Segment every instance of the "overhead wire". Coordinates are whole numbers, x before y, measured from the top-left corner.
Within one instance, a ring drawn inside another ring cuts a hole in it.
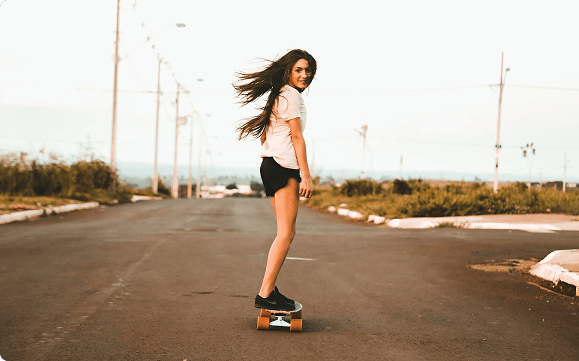
[[[145,91],[145,92],[150,93],[152,93],[146,86],[139,76],[130,58],[126,56],[121,59],[124,60],[126,59],[129,64],[130,67],[133,72],[133,73]],[[126,54],[126,50],[124,46],[124,43],[121,42],[121,45]]]
[[[579,91],[579,88],[556,87],[546,86],[525,85],[514,84],[505,84],[502,86],[507,87],[527,88],[538,89],[548,90],[567,91]],[[494,86],[499,86],[498,84]]]
[[[460,86],[454,87],[429,88],[407,89],[377,90],[372,90],[356,92],[315,92],[319,95],[347,95],[381,93],[419,92],[422,91],[440,91],[451,90],[470,89],[490,87],[493,88],[499,86],[498,84],[490,84],[488,85]],[[509,87],[561,91],[579,91],[579,88],[559,87],[513,84],[504,84],[505,89]],[[114,90],[112,89],[78,87],[63,87],[68,90],[94,92],[111,92]],[[156,93],[156,91],[148,90],[120,90],[119,88],[118,92],[125,93],[134,93],[151,94]],[[193,94],[202,94],[205,96],[217,96],[232,95],[228,92],[222,92],[200,93],[190,92]],[[32,87],[37,85],[19,84],[4,84],[0,83],[0,86],[19,87]],[[174,73],[170,67],[172,77],[177,81],[176,75]],[[166,93],[177,93],[172,91]]]
[[[475,147],[484,147],[495,148],[495,144],[478,144],[472,143],[454,142],[438,141],[434,140],[414,139],[409,139],[378,135],[368,135],[368,137],[379,138],[399,142],[404,142],[423,143],[427,144],[450,145],[454,146]],[[539,149],[548,150],[579,150],[579,148],[561,147],[542,147]],[[518,149],[520,148],[520,146],[510,145],[502,145],[501,148]]]

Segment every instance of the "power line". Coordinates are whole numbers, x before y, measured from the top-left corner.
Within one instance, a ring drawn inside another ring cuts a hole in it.
[[[316,92],[317,95],[345,95],[368,94],[396,93],[407,92],[436,91],[470,89],[493,87],[498,86],[498,84],[491,84],[489,85],[461,86],[455,87],[428,88],[408,89],[380,90],[373,90],[354,92]],[[579,88],[556,87],[527,85],[514,85],[504,85],[505,88],[511,87],[516,88],[523,88],[547,90],[566,91],[579,91]],[[94,88],[68,87],[62,87],[68,90],[94,92],[112,92],[112,89]],[[208,96],[212,96],[233,95],[229,92],[213,92],[209,93],[193,92],[191,93],[194,94]],[[118,92],[129,93],[155,94],[157,91],[145,90],[118,90]],[[0,84],[0,86],[17,87],[37,87],[37,85],[19,84]],[[176,79],[176,75],[171,71],[172,76]],[[170,94],[177,92],[166,92]],[[123,60],[128,58],[122,58]]]
[[[127,56],[129,55],[124,55],[126,56],[122,58],[123,60],[125,59],[128,61],[129,65],[133,72],[136,78],[139,82],[143,88],[147,93],[151,93],[153,92],[149,90],[141,79],[136,71],[135,67],[133,65],[131,59]],[[123,43],[123,49],[125,52],[126,54],[126,50]]]
[[[462,143],[463,142],[448,142],[432,140],[408,139],[402,138],[390,137],[378,135],[369,135],[369,137],[382,139],[400,142],[405,142],[424,143],[429,144],[448,145],[470,147],[475,147],[494,148],[496,145],[488,144]],[[559,147],[541,147],[538,149],[545,150],[579,150],[579,148]],[[510,145],[502,145],[502,149],[503,148],[517,149],[521,147],[518,146]]]
[[[463,143],[459,142],[447,142],[431,140],[407,139],[402,138],[390,137],[378,135],[370,135],[369,137],[401,142],[425,143],[427,144],[450,145],[462,146],[471,147],[490,147],[494,148],[494,145],[484,144]]]
[[[345,95],[368,94],[396,93],[409,92],[436,91],[457,90],[468,89],[485,88],[489,85],[472,85],[470,86],[463,86],[443,87],[427,88],[405,89],[396,89],[388,90],[384,89],[370,90],[351,92],[316,92],[316,94],[331,95]]]
[[[368,135],[369,138],[376,138],[398,142],[407,142],[431,144],[470,147],[495,148],[493,144],[481,144],[457,142],[451,142],[428,140],[401,138],[392,137],[377,135]],[[79,140],[49,138],[41,139],[33,139],[21,137],[0,137],[0,139],[33,142],[48,142],[71,143],[79,144]],[[227,144],[231,142],[227,141],[211,141],[204,128],[200,116],[198,121],[202,130],[202,134],[208,144],[216,145],[221,144]],[[354,140],[358,138],[355,134],[350,136],[340,136],[313,138],[309,140],[321,141],[319,140],[330,140],[349,139]],[[579,148],[561,147],[539,147],[538,150],[575,151],[579,151]],[[168,121],[173,122],[166,106],[166,100],[162,102],[166,117]],[[141,145],[150,144],[147,142],[124,142],[121,144],[134,145]],[[520,146],[510,145],[503,145],[503,148],[519,150]],[[95,143],[106,143],[106,141],[92,141]],[[248,147],[253,147],[253,145],[248,145]]]
[[[520,85],[512,84],[510,85],[503,85],[506,87],[528,88],[537,89],[549,90],[568,91],[579,91],[579,88],[575,88],[557,87],[544,86],[526,85]],[[499,85],[495,85],[493,86],[497,86]]]

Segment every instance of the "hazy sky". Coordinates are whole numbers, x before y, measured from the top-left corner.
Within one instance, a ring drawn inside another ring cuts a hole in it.
[[[500,173],[527,175],[530,162],[522,157],[521,146],[533,141],[537,154],[532,161],[533,180],[562,179],[565,150],[569,160],[568,179],[579,180],[579,50],[577,45],[579,2],[573,1],[299,1],[247,1],[121,0],[118,114],[117,161],[153,162],[158,54],[169,64],[161,68],[160,163],[172,163],[174,156],[176,80],[191,92],[180,97],[180,114],[192,113],[191,103],[202,118],[206,144],[211,154],[207,161],[219,166],[259,167],[259,141],[235,141],[235,122],[254,113],[253,107],[239,108],[231,88],[235,71],[253,70],[260,65],[256,58],[272,59],[295,47],[309,51],[318,60],[318,71],[308,93],[303,93],[309,115],[305,134],[309,156],[317,172],[328,174],[335,168],[361,168],[362,138],[354,131],[368,122],[366,174],[383,171],[398,172],[401,155],[404,161],[402,171],[463,172],[492,179],[496,138],[501,52],[505,52],[505,67],[509,68],[502,105]],[[116,0],[80,1],[0,0],[0,152],[48,150],[73,159],[88,137],[102,159],[110,160]],[[188,164],[189,124],[179,134],[179,163]],[[194,160],[198,154],[199,116],[194,116]],[[186,23],[186,28],[176,28],[175,23]]]

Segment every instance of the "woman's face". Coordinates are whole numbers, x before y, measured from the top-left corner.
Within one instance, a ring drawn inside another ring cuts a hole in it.
[[[300,59],[293,65],[290,77],[289,85],[295,88],[302,90],[306,89],[309,84],[310,79],[311,75],[311,69],[308,62],[304,59]]]

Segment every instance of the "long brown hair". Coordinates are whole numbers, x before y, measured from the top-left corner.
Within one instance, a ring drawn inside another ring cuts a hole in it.
[[[244,106],[258,99],[268,92],[269,92],[268,98],[265,106],[257,108],[262,111],[257,116],[242,120],[243,124],[239,125],[236,130],[239,134],[238,139],[240,140],[250,135],[255,138],[259,138],[263,133],[269,124],[274,104],[280,93],[281,89],[284,85],[289,84],[290,75],[293,67],[298,60],[303,59],[307,61],[311,71],[311,75],[308,80],[308,87],[313,79],[317,68],[316,60],[306,51],[298,49],[293,49],[277,60],[273,61],[266,60],[269,64],[262,70],[252,73],[244,73],[238,72],[235,74],[238,79],[233,85],[242,106]]]

